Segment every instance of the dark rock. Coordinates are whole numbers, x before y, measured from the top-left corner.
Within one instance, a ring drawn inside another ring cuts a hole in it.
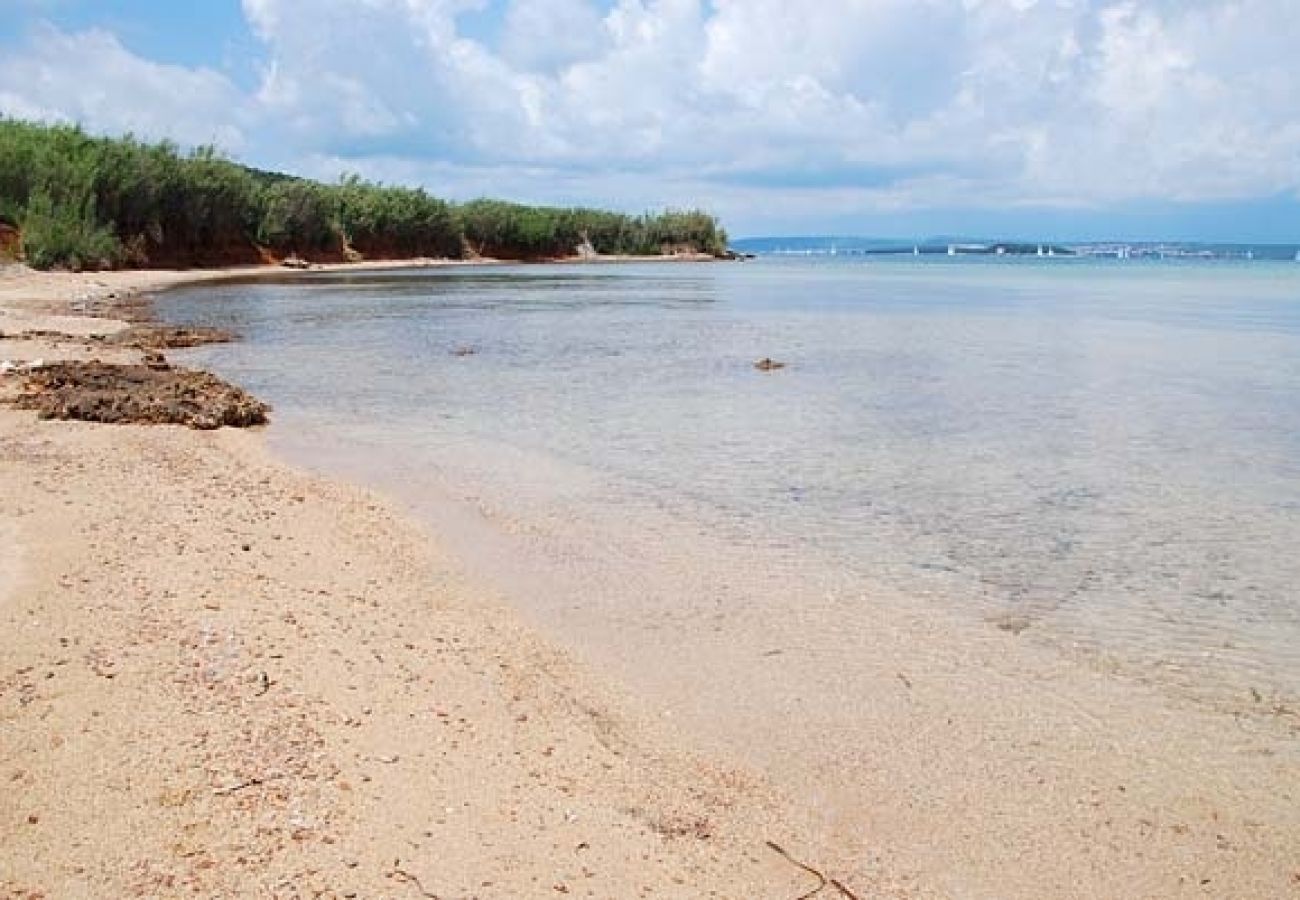
[[[154,350],[187,348],[216,343],[226,343],[235,340],[235,334],[218,328],[172,326],[153,324],[141,324],[132,326],[101,339],[101,343],[111,346],[133,347],[144,350]]]
[[[47,365],[27,375],[21,393],[8,402],[20,408],[36,410],[43,419],[79,420],[104,423],[179,424],[206,430],[224,426],[247,427],[266,423],[269,407],[244,391],[206,372],[169,367],[155,368],[148,365],[114,365],[95,362],[64,362]]]

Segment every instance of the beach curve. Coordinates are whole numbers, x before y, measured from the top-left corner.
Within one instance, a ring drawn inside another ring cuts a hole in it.
[[[1,408],[0,525],[31,551],[25,576],[0,611],[0,773],[7,787],[0,797],[0,887],[11,896],[152,896],[188,892],[273,896],[797,896],[810,877],[765,846],[767,840],[816,857],[784,803],[754,773],[688,753],[672,730],[519,624],[509,610],[462,577],[422,530],[361,488],[304,475],[270,458],[256,432],[42,422],[27,412]],[[32,329],[87,287],[81,275],[8,278],[3,300]],[[224,273],[100,273],[92,290],[104,293],[231,277]],[[23,352],[77,355],[76,342],[47,335],[24,342]]]

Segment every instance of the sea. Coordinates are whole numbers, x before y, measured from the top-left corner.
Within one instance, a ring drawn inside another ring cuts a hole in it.
[[[906,616],[961,633],[998,633],[1106,677],[1228,714],[1300,709],[1300,265],[1292,261],[995,257],[791,257],[730,262],[467,266],[323,273],[177,290],[156,299],[164,320],[234,329],[243,341],[185,354],[272,403],[271,447],[299,465],[370,484],[418,516],[463,566],[577,655],[655,686],[667,706],[711,703],[710,716],[747,701],[745,667],[705,667],[701,655],[807,652],[833,647],[848,661],[856,636]]]

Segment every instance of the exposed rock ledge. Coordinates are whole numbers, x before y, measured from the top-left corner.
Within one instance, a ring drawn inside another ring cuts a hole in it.
[[[235,334],[222,329],[194,326],[173,326],[157,324],[137,324],[102,338],[102,342],[109,345],[133,347],[143,350],[155,350],[175,348],[188,348],[217,343],[227,343],[235,340]]]
[[[49,364],[27,373],[21,391],[8,401],[19,408],[36,410],[42,418],[121,424],[179,424],[206,430],[224,426],[247,427],[266,423],[269,407],[249,394],[209,373],[171,367],[156,354],[147,365],[124,365],[77,361]]]

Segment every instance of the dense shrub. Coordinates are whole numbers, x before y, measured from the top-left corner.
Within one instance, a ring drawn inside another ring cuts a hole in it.
[[[38,269],[62,265],[75,271],[112,267],[121,256],[121,245],[109,227],[97,224],[95,219],[93,198],[87,197],[81,202],[55,201],[47,191],[39,190],[31,196],[23,225],[24,242],[27,262]]]
[[[697,211],[681,212],[673,211],[635,216],[584,208],[534,207],[486,199],[466,203],[457,209],[462,232],[472,248],[483,255],[515,258],[556,257],[570,255],[583,243],[600,254],[658,255],[681,250],[720,254],[726,250],[726,234],[711,215]]]
[[[528,259],[569,256],[584,246],[606,254],[656,254],[686,249],[720,254],[727,238],[713,217],[697,211],[632,216],[599,210],[538,207],[482,199],[457,206],[416,189],[379,185],[351,175],[332,185],[251,169],[224,158],[209,146],[186,153],[170,142],[151,144],[131,138],[96,138],[75,127],[42,125],[0,118],[0,222],[21,229],[27,261],[36,267],[96,267],[116,265],[197,265],[256,261],[267,252],[325,258],[459,257],[466,251],[505,258]]]
[[[365,182],[352,174],[344,178],[335,189],[338,204],[337,220],[342,237],[349,247],[362,254],[445,257],[458,257],[462,249],[462,236],[450,205],[445,201],[429,196],[424,190],[382,186]]]
[[[336,199],[330,190],[322,185],[307,181],[285,181],[268,186],[262,195],[261,214],[257,235],[259,242],[271,248],[305,254],[326,251],[338,245]]]

